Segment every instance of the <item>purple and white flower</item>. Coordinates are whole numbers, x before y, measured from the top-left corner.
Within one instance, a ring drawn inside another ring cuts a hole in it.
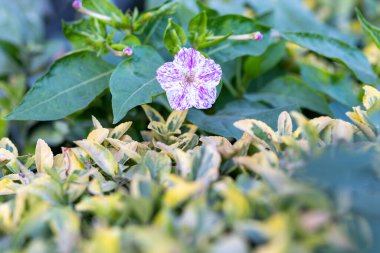
[[[220,65],[216,64],[212,59],[207,59],[198,51],[192,48],[183,48],[176,54],[173,62],[168,62],[158,68],[156,77],[161,86],[166,92],[169,103],[173,110],[185,110],[192,107],[199,109],[205,109],[210,108],[215,103],[216,97],[216,87],[219,83],[222,75],[222,71]]]

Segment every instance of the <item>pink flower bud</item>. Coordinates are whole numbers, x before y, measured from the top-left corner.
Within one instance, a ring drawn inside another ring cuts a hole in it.
[[[124,48],[122,52],[123,52],[123,55],[130,56],[132,56],[133,52],[132,48],[131,47],[128,47]]]
[[[75,0],[74,2],[73,0],[72,6],[74,9],[78,9],[82,7],[82,5],[81,1],[77,0]]]
[[[259,32],[255,32],[254,34],[255,40],[260,41],[263,39],[263,35]]]

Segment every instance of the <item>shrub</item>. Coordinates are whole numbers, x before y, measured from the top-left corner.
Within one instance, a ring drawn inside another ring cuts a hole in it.
[[[377,125],[377,118],[370,112],[380,99],[380,92],[368,86],[365,88],[364,105],[367,112],[357,107],[348,114],[354,121],[356,126],[342,120],[321,117],[309,120],[297,112],[282,112],[278,120],[278,128],[274,130],[261,121],[250,119],[238,121],[234,125],[245,133],[234,143],[221,136],[197,136],[195,125],[185,124],[186,111],[173,111],[166,121],[153,107],[145,105],[144,110],[150,121],[149,130],[142,133],[144,142],[135,141],[126,133],[133,122],[125,122],[112,129],[105,128],[93,117],[94,129],[85,140],[75,141],[76,147],[63,147],[61,153],[54,156],[48,145],[42,140],[38,140],[34,155],[20,156],[15,146],[6,137],[1,140],[0,157],[2,177],[0,183],[1,205],[0,220],[1,246],[3,252],[35,251],[42,252],[172,252],[247,252],[254,249],[258,252],[355,252],[360,239],[368,243],[367,227],[372,226],[363,219],[377,214],[368,204],[378,202],[379,192],[373,189],[371,196],[363,187],[371,182],[378,184],[370,173],[376,173],[375,159],[379,151]],[[351,193],[355,215],[344,202],[346,198],[335,198],[334,194]],[[356,230],[350,232],[349,226],[354,226]]]

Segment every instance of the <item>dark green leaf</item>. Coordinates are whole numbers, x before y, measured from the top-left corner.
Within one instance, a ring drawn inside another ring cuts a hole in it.
[[[15,73],[19,71],[19,67],[17,62],[15,60],[5,49],[0,47],[0,76],[5,75],[11,74]]]
[[[337,39],[344,41],[348,44],[352,44],[352,37],[345,35],[341,33],[337,30],[321,22],[312,11],[308,9],[305,5],[303,1],[299,0],[278,0],[274,5],[274,28],[282,32],[308,32],[312,31],[314,33]]]
[[[372,69],[370,64],[368,60],[363,53],[359,50],[341,41],[321,35],[317,34],[309,33],[294,33],[288,32],[283,34],[284,38],[301,46],[311,50],[321,55],[332,59],[336,61],[340,62],[350,69],[356,76],[360,80],[365,83],[370,84],[375,84],[377,80],[377,76]]]
[[[292,76],[288,76],[284,77],[278,78],[268,84],[262,88],[257,92],[253,94],[248,94],[244,97],[247,99],[254,102],[259,101],[264,101],[276,107],[281,106],[285,106],[291,104],[296,104],[301,107],[324,114],[328,114],[331,115],[331,112],[329,108],[325,98],[316,90],[309,86],[299,78]]]
[[[266,108],[257,104],[250,103],[246,101],[240,101],[227,104],[226,108],[213,115],[208,115],[199,110],[191,109],[188,112],[187,119],[192,123],[197,125],[200,129],[210,133],[220,135],[226,137],[232,137],[237,139],[241,137],[242,133],[241,131],[233,126],[233,123],[239,120],[246,119],[254,119],[262,121],[272,127],[276,127],[279,114],[283,111],[289,111],[296,110],[297,106],[289,106],[272,109]]]
[[[353,86],[353,82],[346,76],[339,75],[330,73],[326,70],[307,64],[301,64],[301,72],[302,78],[305,82],[321,92],[328,95],[332,98],[341,103],[349,107],[354,106],[358,104],[358,100]]]
[[[62,118],[85,107],[108,86],[108,81],[113,69],[112,65],[100,59],[93,53],[86,51],[80,51],[68,55],[55,62],[46,75],[42,76],[25,96],[20,105],[11,113],[6,117],[10,120],[53,120]]]
[[[366,33],[371,37],[373,41],[377,46],[379,49],[380,47],[380,28],[373,25],[366,20],[358,8],[356,11],[357,17]]]
[[[112,74],[110,82],[110,87],[112,95],[112,105],[114,117],[114,123],[119,122],[129,110],[139,105],[151,102],[152,98],[163,92],[163,91],[156,79],[156,69],[163,64],[163,60],[157,52],[153,48],[145,46],[134,47],[134,52],[132,57],[120,63]]]

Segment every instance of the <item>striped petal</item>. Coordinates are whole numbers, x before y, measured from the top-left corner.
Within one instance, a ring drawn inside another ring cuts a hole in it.
[[[158,69],[156,73],[156,78],[159,83],[164,90],[167,91],[171,89],[177,89],[181,84],[183,79],[183,75],[181,72],[173,62],[168,62],[166,63],[160,67]]]

